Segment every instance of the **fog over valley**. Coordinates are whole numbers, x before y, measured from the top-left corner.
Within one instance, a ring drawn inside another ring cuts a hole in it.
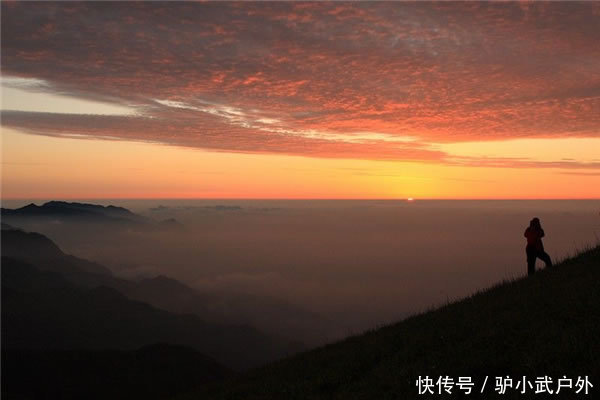
[[[166,298],[157,300],[158,305],[171,311],[190,311],[212,321],[246,323],[268,333],[303,342],[306,346],[314,346],[385,324],[468,295],[502,281],[526,275],[525,244],[523,233],[532,217],[539,217],[546,233],[544,241],[547,252],[556,261],[598,241],[600,233],[600,200],[494,201],[285,200],[85,200],[89,203],[125,207],[141,218],[136,223],[124,224],[112,221],[53,218],[22,218],[3,215],[3,221],[16,227],[45,234],[66,253],[90,260],[109,268],[116,277],[132,280],[146,280],[160,276],[171,278],[195,290],[199,297],[187,301],[187,310],[181,310],[181,302]],[[19,208],[30,202],[6,200],[2,207]]]

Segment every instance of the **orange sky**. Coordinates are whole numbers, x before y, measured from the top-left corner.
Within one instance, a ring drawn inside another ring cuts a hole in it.
[[[599,198],[600,192],[600,10],[598,3],[179,3],[51,3],[37,4],[2,2],[2,198],[208,198]]]

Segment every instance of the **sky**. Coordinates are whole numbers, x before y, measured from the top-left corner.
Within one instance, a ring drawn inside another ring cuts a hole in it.
[[[135,2],[1,2],[2,192],[2,198],[445,198],[600,198],[600,2]]]

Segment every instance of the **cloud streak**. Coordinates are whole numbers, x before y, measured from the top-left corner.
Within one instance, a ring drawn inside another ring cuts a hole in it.
[[[472,160],[451,158],[430,144],[523,138],[600,137],[600,5],[596,3],[395,3],[283,3],[188,3],[2,3],[2,70],[8,76],[35,80],[34,90],[118,103],[135,108],[137,116],[101,116],[3,111],[3,125],[41,134],[145,141],[217,150],[370,159],[428,161],[469,165]],[[477,165],[504,166],[509,165],[596,168],[595,163],[560,162],[540,164],[525,160],[477,160]]]
[[[2,111],[2,125],[20,129],[29,133],[56,137],[101,139],[108,140],[129,140],[222,151],[249,153],[289,154],[333,158],[366,158],[390,160],[435,161],[443,157],[444,153],[422,144],[400,141],[392,142],[350,141],[307,136],[299,134],[264,130],[249,126],[240,126],[227,123],[219,116],[201,112],[196,114],[185,112],[173,111],[156,116],[113,116],[11,111]]]

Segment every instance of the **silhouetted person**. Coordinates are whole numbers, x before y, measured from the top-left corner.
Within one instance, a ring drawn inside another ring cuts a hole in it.
[[[542,239],[545,236],[544,231],[541,226],[539,218],[533,218],[530,222],[529,226],[525,231],[524,235],[527,239],[527,244],[526,249],[528,269],[528,275],[530,276],[535,273],[535,263],[537,258],[539,258],[545,262],[546,267],[551,267],[552,263],[549,255],[544,250]]]

